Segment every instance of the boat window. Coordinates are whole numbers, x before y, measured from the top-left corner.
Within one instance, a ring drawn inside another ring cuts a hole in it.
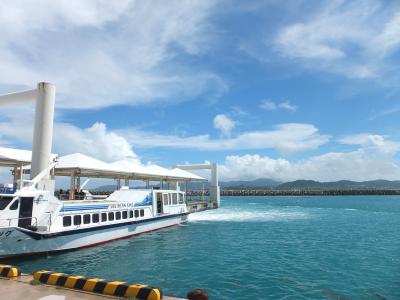
[[[114,219],[114,212],[110,212],[109,211],[108,216],[109,221],[113,221]]]
[[[102,213],[101,216],[101,220],[102,222],[106,222],[107,220],[107,213]]]
[[[138,218],[139,216],[139,211],[137,210],[135,210],[135,218]]]
[[[9,204],[12,201],[13,197],[0,197],[0,210],[4,210]]]
[[[184,199],[183,194],[179,194],[179,203],[182,204],[184,203]]]
[[[129,218],[133,218],[134,214],[132,210],[130,210],[129,213]]]
[[[90,214],[85,214],[83,217],[83,223],[85,224],[89,224],[91,222],[91,218]]]
[[[127,219],[127,211],[123,211],[122,214],[122,219]]]
[[[172,204],[176,204],[175,205],[178,203],[177,200],[177,194],[175,193],[173,194],[172,195]]]
[[[117,211],[119,212],[116,212],[116,220],[120,220],[121,218],[121,212]]]
[[[71,226],[72,222],[72,220],[71,216],[64,216],[63,219],[63,226],[66,227]]]
[[[73,219],[74,225],[81,225],[82,221],[81,215],[75,215]]]
[[[12,210],[17,210],[19,205],[19,201],[18,199],[14,201],[11,205],[9,209]]]
[[[98,223],[99,221],[99,214],[92,214],[92,223]]]
[[[140,211],[140,217],[143,217],[144,215],[144,211],[142,208]]]
[[[163,194],[163,203],[164,205],[168,205],[168,194]]]
[[[169,205],[172,205],[172,199],[171,194],[168,194],[169,200]]]

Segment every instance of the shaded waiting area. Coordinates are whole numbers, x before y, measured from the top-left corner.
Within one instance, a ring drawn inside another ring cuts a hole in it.
[[[79,153],[75,153],[63,156],[52,155],[52,160],[56,162],[55,166],[51,173],[52,176],[61,176],[70,177],[70,182],[67,199],[73,199],[77,198],[76,193],[80,193],[90,178],[104,178],[117,180],[118,189],[122,186],[128,187],[131,180],[139,180],[145,183],[146,188],[150,188],[150,182],[157,182],[159,189],[180,189],[180,184],[183,183],[187,192],[189,182],[196,182],[204,184],[207,179],[182,169],[178,168],[168,169],[154,164],[144,165],[140,165],[127,160],[122,160],[111,163],[107,163],[89,156]],[[31,161],[31,151],[2,147],[0,150],[0,166],[12,169],[13,179],[13,190],[22,182],[22,174],[29,174]],[[86,178],[85,182],[81,182],[81,178]]]

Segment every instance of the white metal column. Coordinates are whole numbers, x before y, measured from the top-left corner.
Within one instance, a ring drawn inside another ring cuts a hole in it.
[[[184,170],[192,170],[207,169],[211,170],[211,176],[210,197],[211,201],[216,207],[220,207],[220,188],[218,182],[218,167],[216,163],[213,163],[209,164],[195,164],[179,165],[173,166]]]
[[[0,105],[5,105],[29,102],[36,99],[35,122],[34,127],[31,164],[30,176],[31,180],[48,167],[51,161],[51,152],[53,132],[55,97],[55,86],[50,83],[44,82],[39,82],[36,89],[9,94],[0,96]],[[40,181],[38,185],[38,189],[45,189],[54,192],[54,182],[48,174],[45,178]]]

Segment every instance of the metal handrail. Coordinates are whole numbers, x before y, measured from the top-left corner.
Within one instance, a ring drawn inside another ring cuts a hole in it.
[[[48,167],[43,170],[34,178],[30,180],[23,180],[22,183],[22,187],[25,189],[33,189],[44,177],[48,175],[51,170],[52,169],[57,165],[58,161],[54,161],[50,163]]]

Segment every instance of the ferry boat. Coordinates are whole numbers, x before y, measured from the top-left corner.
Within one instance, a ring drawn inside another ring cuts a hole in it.
[[[188,218],[188,212],[185,200],[185,192],[176,190],[160,190],[146,189],[140,190],[123,187],[115,191],[104,199],[60,200],[48,191],[29,186],[16,190],[7,186],[0,190],[0,257],[18,256],[74,249],[96,245],[171,226],[187,222]]]
[[[146,167],[129,165],[126,169],[77,153],[64,156],[64,163],[51,152],[52,144],[55,100],[55,86],[48,82],[39,82],[36,89],[9,94],[0,96],[0,105],[36,101],[35,120],[33,135],[32,151],[7,148],[0,148],[0,167],[14,168],[12,185],[0,187],[0,257],[9,257],[75,249],[99,244],[187,222],[188,218],[188,209],[186,203],[186,193],[179,190],[179,182],[184,182],[187,191],[187,182],[191,180],[205,182],[204,178],[184,171],[190,169],[211,169],[210,199],[214,207],[219,207],[220,202],[217,169],[216,164],[186,165],[170,170],[155,165]],[[88,193],[82,193],[80,178],[107,178],[125,180],[127,184],[105,197],[97,197]],[[55,176],[70,176],[70,194],[65,200],[55,192]],[[129,179],[146,181],[149,187],[148,181],[160,180],[160,189],[129,189]],[[30,180],[23,180],[24,168],[29,165]],[[163,189],[163,182],[175,185],[175,189]]]

